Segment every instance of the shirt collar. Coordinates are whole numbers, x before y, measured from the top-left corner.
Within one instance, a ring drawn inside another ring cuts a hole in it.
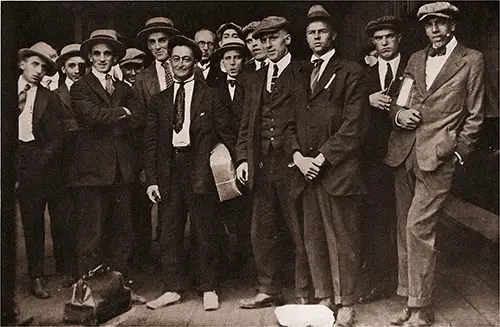
[[[379,66],[387,66],[388,62],[390,64],[392,68],[399,64],[401,57],[400,53],[398,53],[398,55],[394,58],[393,59],[388,61],[383,59],[384,58],[379,57],[378,60]]]
[[[27,83],[28,84],[30,85],[30,90],[32,90],[36,89],[37,85],[29,82],[25,79],[23,75],[20,75],[19,79],[18,80],[18,94],[22,91],[23,91]]]
[[[69,91],[74,83],[72,80],[67,77],[66,76],[65,83],[67,87]]]
[[[454,49],[458,43],[455,36],[453,36],[453,37],[446,45],[446,55],[451,54],[451,53]]]
[[[289,51],[285,56],[276,63],[272,62],[271,61],[271,65],[277,64],[280,72],[281,72],[290,64],[291,60],[291,55]]]
[[[102,73],[98,71],[93,67],[92,68],[92,73],[100,80],[106,81],[106,75],[108,74],[112,76],[111,77],[114,82],[115,80],[112,73],[111,75],[111,73],[111,71],[107,73]]]
[[[192,74],[189,78],[184,81],[184,84],[186,84],[194,80],[194,74]],[[175,76],[174,77],[173,76],[174,82],[179,83],[181,82],[179,80],[175,78]]]
[[[227,80],[236,80],[236,79],[228,75],[227,76]]]
[[[310,60],[312,64],[317,59],[322,59],[323,61],[323,63],[328,63],[331,58],[332,58],[335,53],[335,48],[334,48],[329,51],[321,56],[320,57],[315,54],[312,55]]]
[[[200,62],[198,62],[198,67],[202,69],[202,70],[206,70],[210,65],[211,63],[210,59],[209,61],[206,62],[208,63],[203,64]]]
[[[270,60],[267,58],[265,58],[265,59],[261,61],[255,60],[256,68],[257,70],[263,67],[264,63],[266,66],[270,64]]]
[[[163,64],[165,62],[158,61],[160,60],[155,59],[155,63],[156,67],[157,70],[162,69],[164,69]],[[168,59],[165,61],[167,64],[167,65],[171,64],[169,63],[169,59]]]

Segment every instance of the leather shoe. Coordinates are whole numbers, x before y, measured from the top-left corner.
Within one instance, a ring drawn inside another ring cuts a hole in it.
[[[412,314],[412,310],[410,307],[406,306],[405,306],[390,323],[392,324],[390,325],[402,326],[405,322],[409,320]]]
[[[39,277],[41,278],[35,278],[32,280],[31,287],[31,291],[34,296],[41,299],[46,299],[51,297],[50,293],[48,291],[45,286],[43,278]]]
[[[389,295],[382,289],[378,287],[374,287],[369,290],[369,292],[359,297],[357,302],[360,304],[365,304],[369,303],[389,297]]]
[[[131,291],[131,303],[137,305],[141,305],[146,303],[147,302],[144,297],[143,297],[139,295],[133,291]]]
[[[423,308],[419,308],[413,309],[413,314],[411,318],[402,326],[406,327],[419,327],[430,326],[435,322],[435,318],[433,309],[430,307],[425,307]]]
[[[295,304],[302,304],[300,305],[308,304],[310,303],[309,299],[305,297],[296,297],[295,300]]]
[[[277,306],[282,305],[284,301],[281,295],[270,295],[263,293],[258,293],[255,297],[247,299],[240,300],[240,307],[246,309],[251,309],[262,308],[272,306]]]
[[[334,327],[349,327],[353,326],[355,319],[355,312],[353,306],[344,306],[339,308]]]
[[[337,308],[335,304],[332,300],[331,298],[323,298],[317,303],[323,305],[330,309],[335,313],[337,312]]]

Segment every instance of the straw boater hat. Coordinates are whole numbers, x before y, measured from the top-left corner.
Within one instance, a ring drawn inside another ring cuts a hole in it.
[[[455,6],[447,2],[436,2],[432,3],[426,4],[420,7],[417,13],[417,18],[418,16],[419,21],[422,21],[428,17],[432,16],[437,17],[441,17],[449,19],[457,20],[459,15],[459,9]]]
[[[157,32],[164,32],[167,34],[172,36],[177,35],[183,35],[178,29],[174,28],[174,25],[171,19],[164,17],[153,17],[148,20],[145,24],[145,28],[138,33],[137,36],[138,39],[144,39],[148,37],[150,33]]]
[[[47,64],[47,69],[46,76],[53,76],[57,71],[57,63],[53,60],[57,58],[57,52],[51,46],[44,42],[39,42],[28,48],[23,48],[18,51],[18,61],[22,60],[27,57],[34,56],[38,56],[45,60]]]
[[[81,45],[79,44],[69,44],[64,47],[61,51],[60,55],[56,60],[57,66],[61,67],[65,64],[66,60],[72,57],[78,56],[82,57],[81,49]]]
[[[401,33],[403,23],[400,19],[394,16],[383,16],[378,18],[367,23],[365,29],[365,33],[371,38],[375,32],[385,29],[389,29],[394,30],[397,34]]]
[[[222,42],[221,47],[216,50],[214,54],[214,58],[220,59],[223,57],[224,53],[230,50],[240,50],[242,55],[247,58],[252,56],[251,55],[245,43],[242,39],[238,38],[227,38],[222,40]]]
[[[93,46],[97,44],[107,44],[111,46],[115,50],[115,54],[118,58],[116,59],[119,60],[125,56],[126,49],[125,45],[118,40],[118,34],[115,30],[111,29],[99,29],[92,32],[88,40],[85,40],[81,45],[81,49],[82,57],[88,59],[88,55]]]
[[[186,46],[192,49],[195,61],[200,61],[202,57],[202,52],[200,48],[193,40],[181,35],[176,35],[169,40],[167,48],[168,54],[171,56],[173,48],[176,46]]]
[[[119,63],[120,65],[121,66],[126,64],[133,63],[142,64],[146,55],[144,52],[138,49],[134,48],[129,48],[126,50],[126,54]]]

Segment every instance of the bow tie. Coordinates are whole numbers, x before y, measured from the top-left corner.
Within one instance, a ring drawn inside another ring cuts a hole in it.
[[[440,56],[444,56],[446,53],[446,46],[443,46],[439,48],[435,48],[431,47],[428,54],[430,57]]]
[[[235,82],[237,82],[233,79],[229,79],[227,80],[226,80],[228,85],[232,87],[236,86],[235,85]]]

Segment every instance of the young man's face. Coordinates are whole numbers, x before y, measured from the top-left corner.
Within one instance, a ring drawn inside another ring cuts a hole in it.
[[[453,38],[455,29],[455,23],[451,20],[441,17],[430,17],[424,21],[424,26],[426,34],[433,47],[438,48],[445,46],[449,41]]]
[[[396,33],[396,31],[392,29],[385,29],[374,32],[372,39],[372,43],[374,44],[379,57],[383,59],[388,61],[394,59],[398,55],[399,51],[399,46],[401,39],[401,35]]]
[[[99,72],[105,74],[109,72],[114,64],[116,59],[114,55],[113,49],[107,44],[97,44],[93,46],[89,55],[89,59],[95,69]]]
[[[173,47],[170,61],[175,78],[181,81],[184,81],[190,77],[193,73],[194,63],[195,65],[194,55],[192,50],[190,47],[181,45]]]
[[[291,42],[291,37],[289,33],[282,29],[278,31],[267,34],[260,37],[260,40],[266,52],[267,56],[271,61],[275,63],[282,59],[288,52],[288,47]]]
[[[46,74],[47,70],[47,64],[45,60],[39,56],[35,55],[29,57],[25,57],[19,64],[20,69],[23,71],[22,74],[23,76],[29,83],[38,84]]]
[[[75,56],[68,58],[65,62],[63,67],[61,67],[62,72],[72,81],[75,82],[85,75],[86,71],[86,64],[84,58],[83,58],[79,56]]]
[[[198,45],[200,48],[202,52],[202,57],[201,61],[206,62],[210,60],[214,52],[215,48],[215,41],[214,36],[210,31],[206,30],[203,30],[196,33],[195,37],[195,41]]]
[[[167,49],[169,37],[166,33],[162,32],[153,32],[148,36],[147,43],[148,48],[151,52],[155,59],[161,62],[163,62],[168,59],[168,53]]]
[[[320,56],[326,53],[331,50],[334,46],[334,41],[337,35],[330,26],[326,23],[322,21],[313,21],[307,26],[306,33],[306,38],[309,46],[315,55]]]
[[[123,65],[120,65],[120,69],[121,69],[123,74],[123,78],[129,82],[129,83],[134,84],[136,80],[137,74],[139,74],[143,69],[143,64],[139,63],[127,63]]]
[[[240,50],[229,50],[224,53],[222,59],[222,63],[227,73],[230,77],[236,78],[243,70],[243,65],[244,59],[242,55]]]
[[[257,39],[253,38],[253,32],[249,33],[245,40],[247,47],[250,51],[255,60],[262,61],[266,58],[266,53],[264,49],[260,40],[261,39]]]
[[[222,39],[231,38],[239,38],[239,36],[236,30],[232,28],[225,29],[221,37]]]

